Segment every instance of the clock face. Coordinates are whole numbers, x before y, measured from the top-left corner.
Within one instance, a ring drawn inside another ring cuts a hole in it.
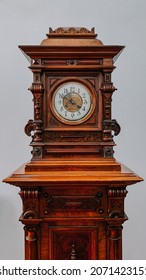
[[[73,82],[68,82],[63,84],[57,88],[53,95],[53,102],[52,107],[55,114],[58,117],[64,122],[73,124],[79,121],[82,122],[86,120],[90,114],[92,106],[92,96],[89,90],[86,86],[81,83],[71,81]]]

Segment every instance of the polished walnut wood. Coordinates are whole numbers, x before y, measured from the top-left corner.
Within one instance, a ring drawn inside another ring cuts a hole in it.
[[[30,144],[32,148],[32,159],[4,180],[4,182],[20,187],[20,194],[23,204],[23,210],[19,220],[24,224],[25,236],[25,259],[74,259],[122,259],[122,225],[127,219],[124,209],[124,200],[127,194],[126,186],[141,182],[141,178],[122,164],[116,161],[113,149],[115,145],[114,138],[120,131],[120,126],[116,120],[112,119],[111,110],[112,95],[116,89],[111,80],[111,74],[115,67],[114,63],[124,46],[106,46],[97,38],[94,29],[88,30],[84,28],[61,28],[54,30],[50,29],[46,39],[38,46],[18,46],[30,61],[30,68],[33,74],[33,82],[29,89],[32,93],[34,105],[34,119],[28,121],[25,127],[25,133],[33,138]],[[57,88],[68,81],[79,82],[86,86],[92,95],[92,109],[88,117],[75,123],[69,122],[63,122],[61,117],[55,115],[53,105],[53,94]]]

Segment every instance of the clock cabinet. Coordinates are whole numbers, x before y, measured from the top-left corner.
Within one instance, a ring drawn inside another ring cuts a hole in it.
[[[38,45],[24,45],[19,47],[30,62],[29,68],[33,75],[33,82],[29,89],[33,96],[34,115],[25,126],[25,134],[31,137],[32,157],[28,162],[24,164],[3,181],[20,188],[19,194],[22,200],[22,213],[19,220],[24,224],[25,246],[25,259],[71,260],[80,259],[78,260],[104,259],[115,260],[122,259],[122,234],[123,224],[127,219],[124,209],[124,201],[127,194],[126,187],[142,180],[139,176],[116,160],[114,156],[115,137],[120,131],[120,126],[116,120],[112,118],[111,107],[113,94],[116,89],[112,81],[111,75],[115,67],[115,62],[124,47],[116,45],[105,45],[98,39],[94,29],[89,30],[83,27],[79,28],[72,27],[68,28],[61,27],[54,30],[50,28],[46,38]]]

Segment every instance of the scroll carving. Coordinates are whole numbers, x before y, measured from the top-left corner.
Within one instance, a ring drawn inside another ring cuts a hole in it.
[[[28,136],[32,136],[31,133],[33,130],[34,132],[34,121],[33,120],[29,120],[27,124],[25,126],[24,130],[26,135]]]
[[[122,189],[116,188],[118,189],[109,189],[108,192],[108,198],[109,196],[108,203],[108,209],[109,217],[112,218],[119,218],[124,217],[124,198],[126,197],[127,191],[126,189]]]
[[[39,217],[39,193],[37,189],[30,189],[24,190],[26,189],[19,191],[19,195],[21,196],[23,203],[23,212],[21,218],[22,219],[38,219]]]
[[[111,132],[113,129],[114,133],[114,136],[117,136],[120,132],[121,129],[119,124],[118,123],[115,119],[111,120],[104,120],[103,123],[103,127],[104,141],[108,141],[111,140]]]
[[[111,128],[114,132],[115,137],[116,136],[120,133],[121,129],[120,125],[118,123],[114,118],[111,123]]]

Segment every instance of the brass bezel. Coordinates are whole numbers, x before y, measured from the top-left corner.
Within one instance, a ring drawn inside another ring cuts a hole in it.
[[[70,125],[76,125],[81,124],[88,120],[92,115],[95,109],[96,103],[96,96],[95,91],[91,84],[88,82],[84,80],[77,78],[66,78],[59,81],[54,84],[56,85],[53,85],[50,91],[49,98],[50,98],[49,102],[51,111],[56,119],[65,124]],[[80,84],[87,88],[87,89],[89,92],[91,99],[91,106],[88,113],[82,118],[78,120],[69,120],[65,119],[57,113],[57,112],[54,105],[54,95],[57,89],[63,85],[68,83],[70,82],[75,82]]]

